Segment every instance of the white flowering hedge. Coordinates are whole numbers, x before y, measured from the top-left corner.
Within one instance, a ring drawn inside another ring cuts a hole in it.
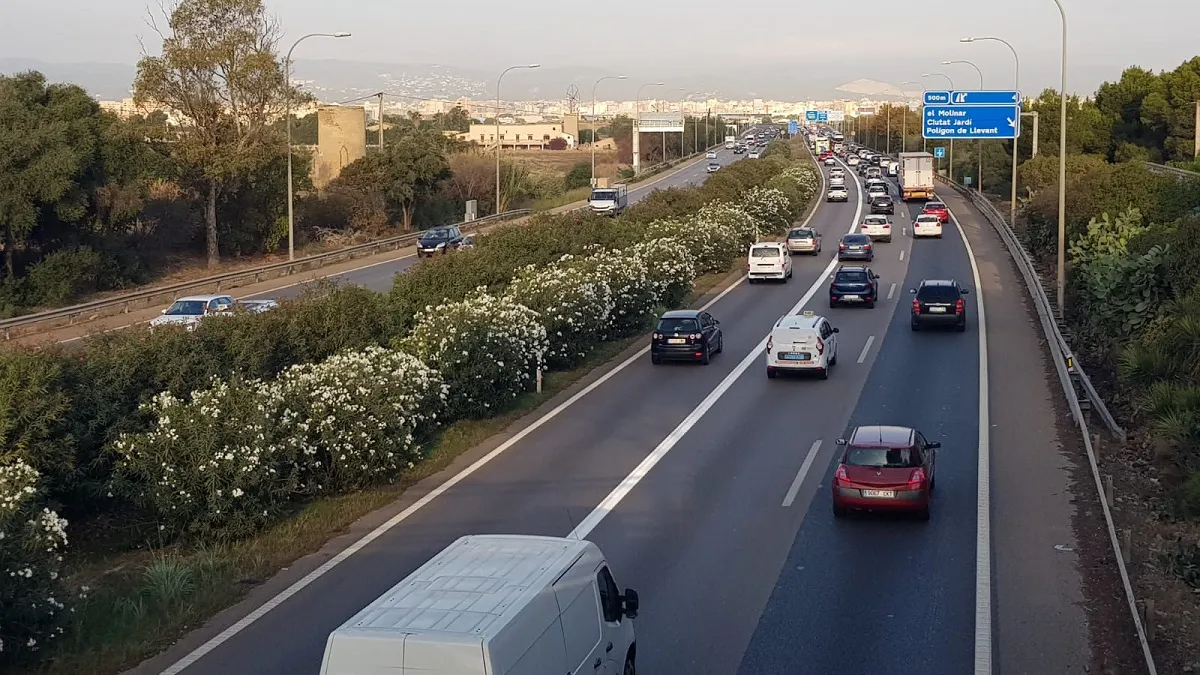
[[[143,408],[155,418],[155,426],[147,432],[123,435],[112,444],[118,459],[115,485],[157,519],[160,530],[169,536],[187,535],[197,539],[233,539],[251,534],[279,516],[293,501],[313,494],[342,492],[398,479],[420,456],[417,438],[436,425],[446,391],[439,375],[411,355],[372,346],[362,351],[341,353],[317,364],[293,366],[273,382],[251,381],[219,382],[184,399],[163,392]]]
[[[521,393],[530,390],[538,368],[544,366],[549,344],[546,328],[537,312],[506,296],[492,296],[481,287],[476,294],[458,302],[451,302],[427,309],[418,315],[412,334],[401,342],[403,349],[415,355],[430,367],[440,372],[449,388],[448,411],[454,418],[485,417],[505,408]]]
[[[790,167],[782,172],[779,177],[793,182],[799,190],[804,200],[809,200],[819,192],[821,181],[816,168],[808,164]]]
[[[702,219],[697,217],[686,220],[661,220],[652,222],[646,226],[645,235],[648,240],[661,239],[672,239],[686,247],[694,259],[694,275],[724,272],[728,271],[731,259],[739,252],[739,239],[733,229],[725,223],[715,219]]]
[[[0,667],[15,663],[42,649],[63,633],[62,620],[66,611],[66,593],[60,574],[63,553],[67,546],[66,521],[44,506],[38,489],[40,474],[19,458],[0,464]]]
[[[738,205],[726,202],[713,202],[701,208],[693,220],[701,229],[727,228],[734,236],[737,246],[735,253],[747,250],[751,245],[757,241],[759,224],[756,218]]]
[[[693,289],[696,276],[696,258],[684,243],[674,238],[654,238],[635,245],[631,251],[643,261],[659,307],[672,308],[679,306]]]
[[[633,250],[599,251],[572,262],[576,266],[597,277],[606,279],[612,294],[613,307],[605,334],[607,340],[619,339],[633,335],[645,328],[658,306],[658,300],[653,282],[649,276],[645,260]]]
[[[572,257],[566,256],[556,264],[544,267],[531,265],[520,271],[506,290],[506,295],[513,301],[537,312],[546,331],[548,340],[546,364],[549,369],[565,370],[581,362],[604,337],[614,306],[611,290],[606,280],[593,269],[570,264]]]
[[[753,187],[744,194],[738,205],[743,210],[758,222],[760,235],[772,235],[785,233],[792,223],[792,203],[782,191],[771,188]]]

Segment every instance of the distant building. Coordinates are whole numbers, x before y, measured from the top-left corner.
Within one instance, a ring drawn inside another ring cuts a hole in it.
[[[532,124],[502,123],[499,128],[501,148],[538,149],[544,148],[553,140],[557,138],[565,139],[569,148],[576,147],[578,141],[577,136],[566,132],[562,123],[555,122]],[[496,147],[496,126],[492,124],[471,124],[468,132],[457,134],[460,140],[474,143],[486,147]]]
[[[366,112],[363,107],[349,106],[323,105],[317,110],[318,120],[318,146],[313,158],[312,180],[315,187],[319,189],[324,187],[341,173],[341,169],[366,155]]]

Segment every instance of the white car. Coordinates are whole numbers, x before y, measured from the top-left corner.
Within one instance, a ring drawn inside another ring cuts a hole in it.
[[[892,234],[891,223],[887,217],[883,215],[868,215],[864,219],[859,228],[860,233],[867,235],[874,241],[892,242]]]
[[[773,242],[760,242],[753,245],[748,252],[747,271],[748,282],[753,283],[763,280],[778,280],[786,283],[793,275],[791,255],[785,243]]]
[[[824,165],[828,166],[832,166],[836,164],[836,160],[832,157],[829,157],[824,160]]]
[[[714,151],[710,151],[706,153],[706,158],[709,159],[716,159],[718,154]]]
[[[922,214],[917,216],[913,224],[913,237],[930,237],[942,238],[942,224],[937,215],[931,214]]]
[[[838,348],[838,329],[833,327],[827,319],[807,310],[801,315],[789,314],[780,318],[773,327],[767,342],[765,358],[768,378],[775,378],[779,372],[814,372],[822,379],[827,379],[831,367],[836,365]]]
[[[831,176],[829,180],[829,185],[832,187],[845,187],[845,180],[844,176],[838,175],[834,176]]]
[[[169,307],[161,311],[161,315],[151,320],[148,324],[153,328],[168,326],[180,326],[191,332],[202,319],[213,316],[227,316],[239,311],[256,314],[272,310],[278,307],[278,302],[274,300],[246,300],[238,301],[228,295],[198,295],[179,298]]]
[[[715,173],[721,169],[721,164],[714,162],[708,164],[707,169],[707,173]]]
[[[751,152],[750,152],[748,156],[749,159],[759,159],[760,157],[760,152],[756,150]]]
[[[848,202],[848,191],[844,185],[838,186],[834,185],[829,188],[827,194],[827,202]]]
[[[852,156],[847,159],[847,164],[853,167],[858,166],[861,162],[861,158],[857,156]]]
[[[883,184],[878,183],[874,184],[868,185],[867,190],[867,199],[869,200],[879,196],[885,196],[889,194],[887,187]]]

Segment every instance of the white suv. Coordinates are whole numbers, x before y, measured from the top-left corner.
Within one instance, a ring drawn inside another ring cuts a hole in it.
[[[869,236],[874,241],[891,242],[892,236],[891,223],[885,215],[868,215],[864,219],[859,229],[861,233]]]
[[[775,378],[779,372],[815,372],[822,379],[827,379],[831,367],[836,365],[838,352],[837,328],[833,327],[825,317],[816,315],[811,311],[806,311],[801,315],[790,314],[782,317],[775,324],[768,338],[765,355],[767,378]]]
[[[942,224],[937,215],[931,214],[922,214],[917,216],[913,224],[913,236],[918,237],[933,236],[931,237],[942,238]]]
[[[848,201],[848,191],[844,184],[842,185],[834,185],[830,187],[827,193],[827,201],[832,202],[838,201],[843,202]]]

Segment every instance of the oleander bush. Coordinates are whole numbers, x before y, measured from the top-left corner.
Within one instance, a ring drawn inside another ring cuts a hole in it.
[[[793,210],[792,203],[783,191],[773,188],[754,187],[747,191],[738,204],[741,209],[757,221],[759,236],[778,235],[785,233],[795,220],[796,215]]]
[[[621,339],[638,333],[647,326],[650,318],[659,307],[659,301],[644,259],[633,248],[622,250],[600,251],[571,262],[587,273],[607,280],[612,295],[613,307],[605,332],[605,340]]]
[[[741,241],[731,226],[714,218],[702,218],[698,216],[693,218],[684,220],[675,219],[654,221],[646,226],[646,236],[651,239],[671,239],[686,247],[694,261],[695,275],[725,272],[729,271],[731,259],[740,252]]]
[[[589,269],[567,264],[574,258],[569,254],[550,266],[531,265],[520,271],[507,290],[507,295],[515,302],[537,312],[547,332],[548,344],[546,355],[546,366],[552,370],[565,370],[581,362],[604,337],[614,306],[611,290],[606,280]]]
[[[696,258],[684,243],[670,238],[655,238],[635,245],[632,249],[632,254],[640,258],[645,267],[647,276],[658,307],[673,308],[679,306],[693,290],[696,276]]]
[[[721,227],[726,228],[735,236],[738,251],[744,251],[757,241],[759,224],[756,218],[735,204],[724,202],[712,202],[699,210],[693,220],[700,229],[709,230]]]
[[[39,472],[22,458],[6,457],[0,464],[0,578],[4,579],[0,586],[0,667],[28,659],[63,634],[62,621],[70,610],[67,606],[68,592],[62,581],[63,553],[67,546],[66,521],[45,505]]]

